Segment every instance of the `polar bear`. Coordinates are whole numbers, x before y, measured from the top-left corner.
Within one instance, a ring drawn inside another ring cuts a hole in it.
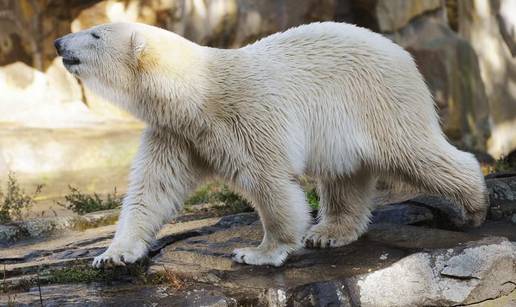
[[[473,155],[458,150],[448,142],[442,132],[430,92],[409,53],[383,36],[350,24],[326,22],[305,25],[272,35],[239,49],[225,50],[201,46],[168,31],[143,24],[119,23],[102,25],[57,39],[55,45],[67,69],[93,91],[118,104],[146,123],[138,154],[135,159],[115,236],[109,248],[92,262],[95,267],[132,263],[145,255],[159,228],[177,214],[189,193],[205,178],[217,175],[252,201],[265,230],[260,246],[236,249],[231,256],[237,262],[256,265],[282,265],[290,253],[302,247],[336,247],[351,243],[366,231],[370,218],[377,177],[400,179],[430,194],[445,196],[466,212],[471,225],[477,226],[485,219],[487,203],[485,183],[478,163]],[[316,178],[321,199],[318,223],[311,226],[311,215],[302,189],[296,178],[304,173]]]

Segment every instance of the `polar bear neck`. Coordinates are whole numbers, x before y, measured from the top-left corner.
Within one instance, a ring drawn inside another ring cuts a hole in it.
[[[220,49],[201,46],[178,36],[167,43],[161,41],[154,50],[152,44],[142,58],[139,65],[139,71],[132,86],[126,90],[132,93],[133,98],[130,104],[125,105],[126,109],[150,126],[174,130],[178,133],[190,139],[195,139],[197,135],[210,128],[210,123],[212,119],[221,109],[228,95],[233,95],[237,84],[242,87],[241,82],[245,77],[240,74],[246,70],[240,66],[245,66],[249,59],[245,52],[241,49]]]
[[[150,126],[171,129],[183,130],[187,127],[203,125],[199,120],[207,85],[207,78],[206,49],[173,33],[163,31],[152,34],[150,38],[146,38],[146,46],[131,74],[127,81],[112,88],[103,90],[94,85],[110,99]]]
[[[175,49],[171,54],[153,53],[152,57],[146,55],[140,62],[134,89],[136,101],[128,108],[131,112],[148,124],[154,126],[183,129],[185,125],[190,125],[198,116],[204,97],[206,83],[203,76],[204,61],[199,51],[194,49],[190,52]]]

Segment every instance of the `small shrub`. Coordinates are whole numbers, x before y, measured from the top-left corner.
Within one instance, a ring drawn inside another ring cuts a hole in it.
[[[70,194],[65,196],[65,203],[57,202],[59,205],[71,210],[76,213],[80,215],[84,214],[103,210],[114,209],[120,207],[122,203],[122,196],[117,195],[116,188],[112,194],[108,194],[104,201],[98,194],[94,193],[93,195],[85,194],[81,193],[76,187],[69,186]]]
[[[13,172],[8,173],[7,188],[5,194],[0,190],[0,224],[10,222],[14,220],[21,220],[23,216],[22,211],[27,211],[34,205],[36,196],[42,192],[43,185],[37,185],[35,192],[31,195],[26,194],[24,190],[20,188],[20,187]]]

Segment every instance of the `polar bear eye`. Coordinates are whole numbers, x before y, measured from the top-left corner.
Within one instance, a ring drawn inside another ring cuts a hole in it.
[[[100,36],[97,34],[92,32],[91,35],[93,37],[96,39],[100,39]]]

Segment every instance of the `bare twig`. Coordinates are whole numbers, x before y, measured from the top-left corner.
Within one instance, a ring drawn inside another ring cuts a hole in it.
[[[172,272],[168,271],[166,267],[163,264],[164,274],[165,278],[169,284],[171,286],[175,289],[179,290],[184,288],[185,287],[185,283],[175,274]]]
[[[40,268],[38,265],[37,278],[37,282],[39,294],[40,301],[40,305],[43,307],[44,306],[43,304],[42,293],[40,283],[40,277],[39,272]]]
[[[8,299],[7,306],[15,306],[16,294],[12,295],[11,294],[7,286],[6,267],[6,266],[4,263],[3,270],[3,277],[2,288],[2,292],[7,295]]]

